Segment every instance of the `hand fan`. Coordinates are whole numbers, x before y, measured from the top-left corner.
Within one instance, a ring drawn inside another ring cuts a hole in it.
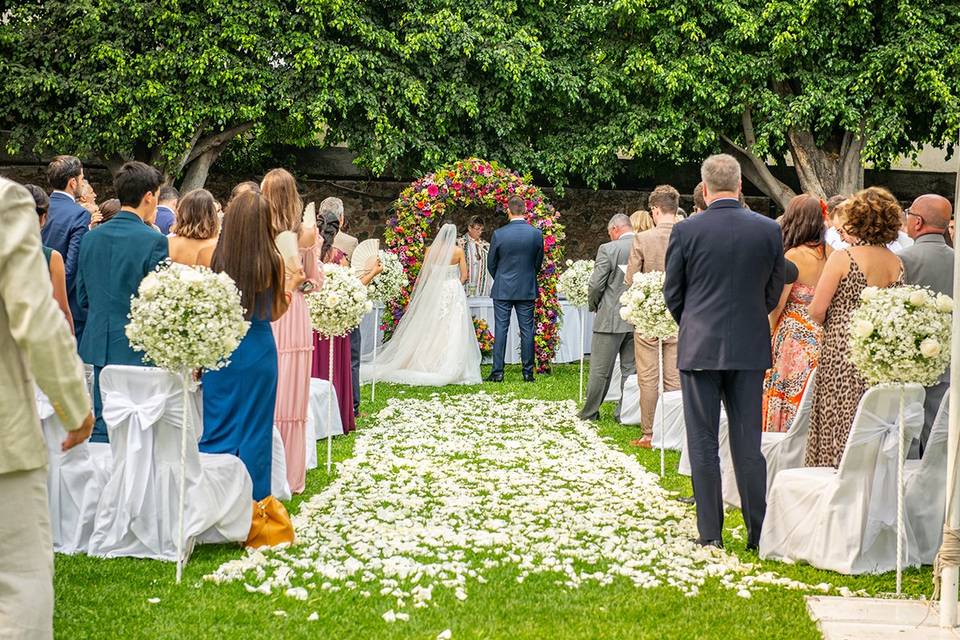
[[[296,270],[300,265],[297,235],[290,231],[284,231],[277,235],[275,242],[280,253],[286,263],[291,269]]]
[[[371,259],[378,256],[379,248],[379,239],[369,239],[360,243],[354,251],[351,260],[351,265],[355,275],[362,276],[368,271],[368,265]]]
[[[317,222],[316,215],[315,202],[310,202],[305,208],[303,213],[302,224],[308,227],[316,227]]]

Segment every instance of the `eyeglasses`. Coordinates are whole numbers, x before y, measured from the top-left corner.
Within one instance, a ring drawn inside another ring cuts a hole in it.
[[[921,221],[922,224],[926,224],[924,219],[921,215],[917,214],[911,212],[909,208],[905,208],[907,209],[904,209],[904,216],[906,217],[913,216],[917,218]]]

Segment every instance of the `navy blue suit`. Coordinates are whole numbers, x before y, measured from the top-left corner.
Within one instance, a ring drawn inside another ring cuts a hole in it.
[[[512,310],[516,310],[521,339],[521,354],[524,375],[532,376],[534,371],[534,307],[538,294],[537,278],[543,263],[544,249],[542,232],[522,219],[514,219],[494,232],[487,258],[487,268],[494,281],[491,293],[495,312],[494,347],[492,376],[503,376],[506,346]]]
[[[87,329],[79,343],[79,353],[83,361],[95,367],[94,409],[97,420],[92,441],[106,442],[106,428],[102,421],[99,387],[99,372],[106,364],[143,365],[143,353],[132,349],[125,334],[131,299],[136,293],[142,279],[169,255],[167,238],[148,226],[133,212],[121,211],[108,222],[97,227],[84,237],[80,250],[77,284],[78,299],[81,307],[87,314]]]
[[[157,211],[155,223],[163,235],[168,235],[175,222],[175,215],[172,209],[162,205],[157,207]]]
[[[88,231],[91,219],[89,212],[66,194],[61,192],[53,192],[50,197],[50,203],[46,222],[41,234],[44,245],[59,252],[64,260],[68,302],[73,318],[77,342],[80,342],[85,324],[85,317],[78,303],[76,283],[77,269],[81,240]]]
[[[665,302],[679,325],[678,356],[688,445],[700,537],[704,540],[721,540],[723,509],[718,450],[718,435],[721,400],[727,411],[731,452],[749,543],[758,544],[765,511],[766,463],[760,451],[762,388],[763,374],[771,365],[771,339],[767,314],[776,307],[784,287],[784,263],[781,230],[776,222],[742,207],[734,199],[715,200],[707,210],[675,225],[666,254]]]

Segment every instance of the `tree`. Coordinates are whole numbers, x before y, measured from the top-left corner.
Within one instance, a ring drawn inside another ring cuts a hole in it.
[[[282,0],[238,4],[229,0],[179,1],[76,0],[69,2],[16,2],[0,27],[0,74],[6,79],[0,101],[0,121],[12,131],[9,145],[14,151],[28,145],[37,151],[99,156],[113,169],[127,159],[139,159],[154,164],[172,176],[183,175],[184,190],[203,185],[212,164],[230,142],[254,128],[288,116],[294,102],[278,90],[283,69],[274,54],[282,34],[282,19],[290,10]]]

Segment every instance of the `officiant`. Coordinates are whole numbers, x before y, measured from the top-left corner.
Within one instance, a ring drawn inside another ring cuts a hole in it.
[[[490,244],[482,238],[484,224],[480,216],[474,216],[469,219],[467,231],[458,241],[458,245],[464,252],[466,258],[468,273],[468,279],[465,285],[468,297],[479,296],[490,297],[493,281],[487,270],[487,258]]]

